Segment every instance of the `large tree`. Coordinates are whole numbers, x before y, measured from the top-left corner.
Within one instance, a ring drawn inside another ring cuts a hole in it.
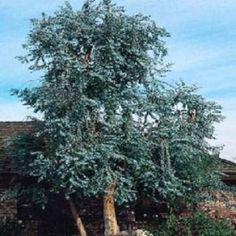
[[[86,197],[102,196],[104,201],[105,236],[115,235],[120,232],[117,224],[114,203],[123,204],[134,201],[138,195],[147,195],[156,200],[161,199],[167,200],[174,199],[206,185],[214,174],[210,168],[206,172],[208,177],[202,181],[194,165],[205,167],[204,163],[211,159],[212,149],[205,140],[213,138],[213,123],[221,120],[220,107],[205,100],[195,93],[195,88],[189,87],[181,83],[175,86],[166,85],[158,79],[169,69],[162,61],[167,52],[163,38],[170,35],[148,17],[139,14],[132,16],[126,15],[124,9],[113,4],[108,0],[104,0],[97,4],[87,0],[80,11],[74,11],[68,3],[52,16],[42,15],[41,19],[32,19],[32,27],[24,48],[28,51],[27,55],[20,58],[24,62],[29,63],[32,71],[39,70],[43,72],[39,86],[15,91],[24,103],[44,116],[33,138],[43,140],[44,145],[34,145],[28,151],[19,138],[14,140],[15,151],[11,152],[22,173],[36,177],[39,182],[47,183],[51,191],[68,199],[71,210],[77,224],[80,235],[86,235],[86,231],[76,207],[76,202]]]

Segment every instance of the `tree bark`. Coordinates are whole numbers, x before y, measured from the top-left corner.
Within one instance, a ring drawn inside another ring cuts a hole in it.
[[[72,199],[69,199],[69,203],[72,214],[78,230],[79,236],[87,236],[87,234],[85,228],[78,212],[74,203]]]
[[[103,207],[104,219],[104,223],[105,229],[104,236],[112,236],[119,235],[120,231],[117,222],[115,208],[115,203],[114,196],[116,187],[116,183],[114,182],[113,181],[106,189],[105,194],[103,200]]]

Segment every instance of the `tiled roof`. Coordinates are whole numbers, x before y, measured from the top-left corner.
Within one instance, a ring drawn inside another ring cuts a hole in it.
[[[222,171],[225,175],[223,176],[223,180],[226,181],[231,181],[236,182],[236,163],[228,160],[222,159]]]

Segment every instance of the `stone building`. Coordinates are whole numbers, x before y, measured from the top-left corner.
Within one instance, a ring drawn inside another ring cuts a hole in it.
[[[222,169],[224,174],[223,179],[224,182],[229,185],[235,185],[236,187],[236,163],[228,160],[222,160],[223,167]]]

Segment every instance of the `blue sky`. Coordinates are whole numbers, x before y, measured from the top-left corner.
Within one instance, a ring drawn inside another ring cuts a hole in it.
[[[222,153],[222,157],[233,160],[236,155],[236,139],[234,139],[236,128],[235,124],[236,116],[236,23],[236,0],[230,0],[133,0],[115,0],[118,4],[125,6],[129,13],[134,13],[141,12],[145,14],[150,15],[162,26],[166,28],[171,34],[171,38],[167,39],[167,44],[169,51],[168,61],[175,63],[172,68],[172,72],[168,74],[167,79],[173,81],[181,78],[188,83],[200,85],[200,93],[209,99],[219,102],[224,108],[224,114],[227,118],[224,122],[216,127],[217,144],[226,144]],[[15,56],[24,54],[21,47],[30,28],[29,18],[39,17],[41,12],[52,13],[59,6],[63,4],[64,0],[42,0],[38,1],[28,0],[0,0],[0,106],[1,110],[0,115],[0,120],[25,120],[28,115],[32,114],[30,110],[25,108],[18,102],[16,98],[10,96],[9,89],[17,87],[22,88],[31,84],[40,76],[29,73],[26,66],[19,63],[15,58]],[[75,8],[79,8],[83,2],[82,0],[71,0],[70,2]]]

